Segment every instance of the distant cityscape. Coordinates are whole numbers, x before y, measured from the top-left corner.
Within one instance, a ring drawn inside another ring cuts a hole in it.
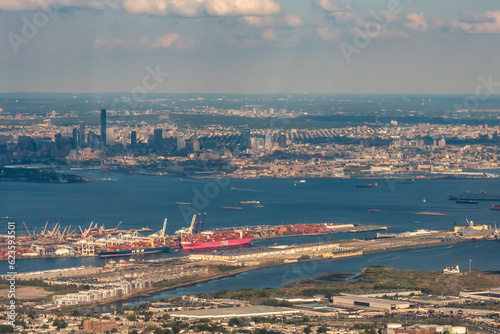
[[[142,112],[138,111],[104,109],[60,114],[54,110],[44,114],[0,112],[0,165],[45,164],[49,166],[66,166],[77,169],[98,168],[109,170],[204,177],[209,176],[226,176],[235,178],[286,177],[349,177],[353,175],[387,175],[430,174],[445,176],[485,177],[494,175],[463,173],[469,169],[493,169],[498,167],[500,125],[496,124],[500,110],[457,110],[452,113],[466,113],[473,121],[442,124],[442,114],[428,117],[422,112],[417,112],[430,120],[425,123],[413,123],[414,112],[405,112],[401,115],[388,116],[389,112],[382,107],[377,111],[366,112],[366,116],[358,115],[361,125],[354,125],[350,118],[344,119],[333,127],[330,121],[322,121],[327,113],[264,106],[243,104],[239,109],[217,108],[208,104],[205,108],[186,106],[177,106],[172,110],[155,110],[151,107]],[[178,119],[191,115],[208,118],[205,124],[191,124],[187,119]],[[248,120],[263,120],[258,126],[250,127]],[[377,115],[374,123],[369,121],[380,112],[385,115],[382,122]]]

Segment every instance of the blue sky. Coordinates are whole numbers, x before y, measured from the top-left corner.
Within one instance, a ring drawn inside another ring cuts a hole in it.
[[[500,82],[500,66],[498,60],[500,48],[500,2],[492,0],[365,0],[345,1],[323,0],[0,0],[0,92],[122,92],[141,91],[146,87],[146,92],[290,93],[472,93],[479,84],[478,76],[491,77],[494,82]],[[165,75],[154,77],[148,77],[148,69],[158,69]]]

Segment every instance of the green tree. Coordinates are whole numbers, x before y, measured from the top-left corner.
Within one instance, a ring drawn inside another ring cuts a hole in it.
[[[14,333],[14,327],[10,325],[0,325],[0,333]]]
[[[310,334],[312,331],[311,327],[308,326],[304,328],[304,333],[306,334]]]
[[[67,322],[66,324],[65,320],[61,319],[55,319],[53,322],[53,326],[57,328],[57,330],[59,330],[63,328],[66,328],[67,326]]]

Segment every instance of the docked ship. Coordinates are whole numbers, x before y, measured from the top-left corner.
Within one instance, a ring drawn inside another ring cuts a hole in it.
[[[251,243],[253,239],[251,236],[251,232],[245,232],[242,230],[214,231],[203,231],[204,223],[206,215],[197,214],[193,216],[190,227],[179,231],[181,235],[181,247],[186,250],[201,249],[211,249],[234,246],[243,245]]]
[[[356,188],[371,188],[378,187],[378,184],[376,183],[372,184],[368,184],[360,185],[356,185]]]
[[[98,252],[99,257],[107,257],[130,256],[137,255],[150,254],[164,252],[169,251],[170,247],[165,246],[163,247],[141,248],[128,249],[112,250],[106,250]]]
[[[486,201],[500,201],[500,194],[491,194],[486,191],[483,190],[479,193],[472,193],[468,190],[463,193],[459,194],[449,194],[449,199],[452,200],[465,200]]]
[[[496,204],[494,205],[493,205],[489,208],[492,210],[500,210],[500,204]]]

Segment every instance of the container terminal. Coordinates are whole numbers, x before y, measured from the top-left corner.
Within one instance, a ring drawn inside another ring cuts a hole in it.
[[[149,227],[125,230],[119,229],[121,222],[114,228],[109,229],[92,222],[86,230],[78,226],[79,234],[75,229],[71,230],[71,225],[63,227],[59,222],[49,227],[47,222],[39,234],[31,233],[26,224],[22,223],[26,234],[16,234],[16,259],[46,257],[78,257],[83,256],[120,257],[162,252],[198,249],[215,249],[238,245],[251,244],[254,240],[313,235],[324,235],[342,232],[357,232],[387,230],[385,226],[336,223],[294,224],[272,226],[268,225],[249,226],[204,230],[205,214],[199,214],[193,216],[190,226],[176,231],[174,235],[166,235],[167,218],[165,219],[162,229],[152,234]],[[7,260],[8,246],[8,235],[0,235],[0,260]],[[16,224],[17,230],[20,224]]]

